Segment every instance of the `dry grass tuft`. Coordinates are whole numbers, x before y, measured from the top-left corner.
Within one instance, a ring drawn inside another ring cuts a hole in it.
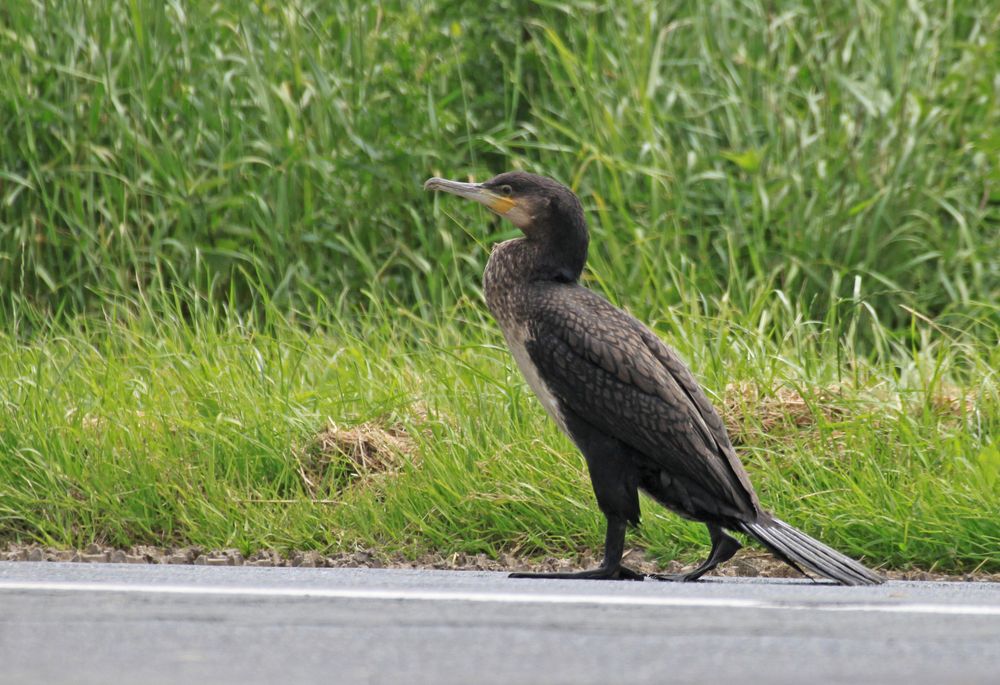
[[[413,462],[417,454],[416,443],[401,424],[384,426],[374,420],[350,427],[341,427],[332,421],[316,435],[300,457],[299,472],[303,485],[312,497],[316,497],[323,489],[324,483],[332,482],[338,491],[354,481],[368,481],[375,477],[396,474],[404,464]]]
[[[954,387],[943,387],[928,399],[930,409],[936,414],[943,417],[961,418],[971,416],[977,413],[977,407],[974,395],[967,390]]]
[[[756,434],[768,434],[779,428],[800,429],[815,425],[818,413],[823,415],[827,421],[840,421],[847,413],[847,407],[838,402],[839,388],[832,387],[819,389],[809,404],[798,391],[788,388],[766,389],[754,383],[741,382],[729,384],[725,391],[722,410],[724,422],[734,444],[746,443],[749,436]]]
[[[734,444],[743,444],[761,436],[783,431],[800,431],[814,426],[820,416],[828,423],[847,421],[852,417],[867,416],[884,412],[887,406],[890,410],[911,414],[917,414],[928,410],[947,423],[961,422],[978,411],[974,396],[955,387],[942,387],[926,398],[924,403],[898,395],[887,397],[873,389],[866,392],[845,392],[841,386],[834,385],[812,389],[812,395],[808,401],[795,389],[784,387],[770,389],[751,382],[740,382],[726,385],[721,411],[726,427]]]

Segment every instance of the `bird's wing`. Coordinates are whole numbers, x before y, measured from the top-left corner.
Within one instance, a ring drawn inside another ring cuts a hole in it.
[[[706,443],[710,445],[714,442],[720,457],[725,459],[728,465],[743,487],[750,494],[754,508],[759,508],[755,493],[744,468],[734,450],[723,421],[687,366],[680,359],[675,352],[650,330],[640,324],[638,331],[650,351],[683,391],[690,401],[693,408],[702,421],[698,423],[703,433],[707,433]]]
[[[664,343],[638,321],[585,288],[561,286],[535,300],[540,303],[530,323],[531,336],[525,347],[550,390],[574,413],[627,444],[649,459],[650,465],[683,482],[690,483],[735,511],[754,514],[760,509],[751,484],[730,443],[722,421],[686,367]]]

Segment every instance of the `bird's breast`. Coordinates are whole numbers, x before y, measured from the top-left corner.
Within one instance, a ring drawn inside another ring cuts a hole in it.
[[[534,308],[541,296],[534,287],[529,274],[531,263],[531,245],[522,238],[518,238],[495,245],[488,262],[483,277],[484,293],[487,305],[500,327],[509,348],[522,374],[546,411],[563,431],[568,434],[560,402],[545,383],[543,376],[531,358],[527,348],[531,334],[528,324],[534,314]]]
[[[559,401],[546,384],[538,369],[527,350],[529,332],[526,326],[513,324],[501,327],[509,348],[522,374],[546,411],[564,433],[568,433],[563,411]]]

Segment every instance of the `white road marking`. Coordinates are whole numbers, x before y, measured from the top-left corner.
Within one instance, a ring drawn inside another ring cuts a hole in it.
[[[565,595],[534,593],[448,591],[391,589],[194,586],[190,585],[154,585],[82,582],[0,581],[0,591],[69,592],[95,592],[145,594],[200,595],[288,598],[315,598],[432,602],[458,602],[661,607],[843,612],[857,612],[986,616],[1000,616],[1000,605],[909,603],[887,600],[883,602],[776,601],[749,599],[570,594]]]

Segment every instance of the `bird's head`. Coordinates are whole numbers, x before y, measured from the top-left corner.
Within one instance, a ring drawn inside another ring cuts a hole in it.
[[[439,190],[478,202],[518,227],[529,242],[536,243],[549,259],[561,262],[578,276],[586,260],[589,237],[580,200],[570,189],[553,179],[520,171],[513,171],[500,174],[483,183],[466,183],[433,177],[424,183],[424,190]]]

